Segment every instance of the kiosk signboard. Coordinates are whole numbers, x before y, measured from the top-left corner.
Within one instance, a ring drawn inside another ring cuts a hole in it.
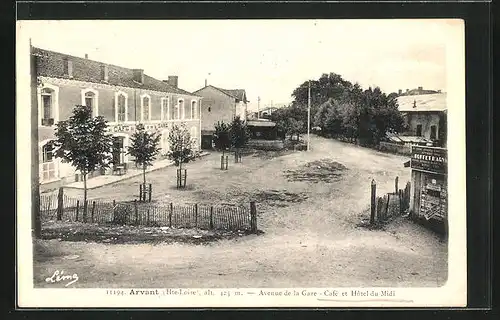
[[[443,148],[432,147],[416,146],[411,146],[411,158],[410,167],[414,170],[431,173],[447,175],[447,150]]]

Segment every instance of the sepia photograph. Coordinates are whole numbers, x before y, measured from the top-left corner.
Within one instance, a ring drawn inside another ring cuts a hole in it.
[[[18,154],[18,209],[17,215],[19,299],[41,307],[65,302],[72,306],[133,306],[135,297],[146,304],[176,306],[233,304],[278,306],[317,305],[394,305],[398,303],[460,306],[466,303],[465,180],[465,111],[464,21],[429,19],[399,20],[289,20],[26,20],[17,22],[17,94]]]

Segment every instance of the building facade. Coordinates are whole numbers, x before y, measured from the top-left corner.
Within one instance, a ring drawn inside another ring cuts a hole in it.
[[[194,94],[201,96],[203,99],[203,105],[201,109],[201,115],[202,147],[205,149],[210,149],[212,145],[212,136],[215,130],[214,128],[218,121],[229,123],[238,115],[242,120],[246,121],[247,107],[248,101],[246,97],[246,92],[242,89],[223,89],[210,85],[209,85],[194,92]]]
[[[408,128],[404,135],[423,138],[432,142],[435,146],[446,147],[447,114],[446,93],[437,92],[430,94],[406,95],[397,97],[399,109],[402,113],[405,119]]]
[[[55,126],[58,121],[67,120],[71,115],[75,105],[86,105],[92,108],[94,116],[103,116],[108,122],[109,128],[114,138],[112,155],[114,164],[129,166],[133,164],[133,159],[126,154],[130,141],[130,137],[139,123],[144,124],[147,130],[156,130],[161,132],[161,154],[165,155],[169,149],[168,133],[173,124],[184,124],[189,129],[194,140],[194,148],[199,149],[201,140],[200,115],[201,97],[178,88],[178,77],[169,75],[168,80],[162,81],[148,76],[140,69],[129,69],[100,62],[33,47],[33,52],[36,57],[36,74],[38,79],[37,96],[38,112],[39,168],[40,184],[56,183],[60,185],[80,180],[78,174],[73,167],[54,157],[53,151],[48,143],[55,138]],[[90,177],[102,174],[113,174],[113,169],[91,173]]]

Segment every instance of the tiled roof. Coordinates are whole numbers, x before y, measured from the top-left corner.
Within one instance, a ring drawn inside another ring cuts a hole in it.
[[[222,90],[235,97],[240,101],[247,102],[246,97],[246,93],[244,89],[218,89]]]
[[[145,74],[144,77],[144,85],[133,80],[133,69],[126,68],[96,61],[47,50],[38,48],[33,48],[33,52],[38,56],[37,65],[37,75],[58,78],[70,78],[64,72],[64,66],[63,59],[67,58],[72,61],[73,69],[73,75],[72,79],[82,81],[97,83],[104,83],[101,80],[101,65],[108,65],[108,84],[113,85],[134,88],[138,88],[156,91],[189,95],[194,95],[194,94],[171,85],[163,81],[156,79]]]
[[[446,97],[446,93],[436,93],[434,94],[417,95],[409,96],[401,96],[397,98],[400,112],[410,112],[433,111],[447,111]]]
[[[193,92],[196,93],[208,87],[212,87],[226,94],[227,95],[232,97],[240,101],[242,101],[246,103],[249,102],[246,98],[246,93],[244,89],[223,89],[218,87],[212,86],[214,85],[210,85]]]

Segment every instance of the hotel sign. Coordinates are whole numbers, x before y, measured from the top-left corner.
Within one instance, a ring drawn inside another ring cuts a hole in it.
[[[410,167],[414,170],[432,173],[441,174],[447,174],[447,150],[443,148],[431,147],[415,146],[411,146],[411,156]]]

